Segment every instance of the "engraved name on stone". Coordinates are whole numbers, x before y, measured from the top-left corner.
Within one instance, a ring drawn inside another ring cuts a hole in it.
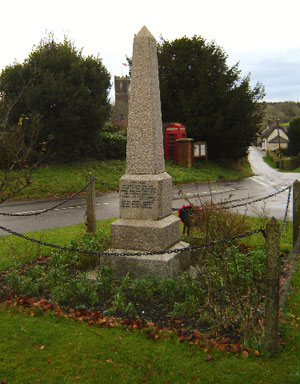
[[[133,182],[122,185],[120,193],[121,201],[121,208],[142,208],[151,209],[156,201],[156,187],[153,186],[141,181],[142,182]]]

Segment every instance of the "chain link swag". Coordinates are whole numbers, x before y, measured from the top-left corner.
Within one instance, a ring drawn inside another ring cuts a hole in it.
[[[92,251],[83,249],[73,248],[62,246],[50,243],[35,239],[19,233],[3,226],[0,226],[0,230],[2,230],[13,235],[28,241],[41,245],[46,246],[64,251],[76,252],[81,253],[96,255],[117,256],[145,256],[161,254],[165,254],[178,253],[183,251],[183,248],[165,250],[161,251],[141,252],[128,252],[124,253],[114,252],[106,252]],[[264,233],[264,228],[259,228],[242,234],[239,234],[231,238],[227,239],[218,240],[206,243],[191,247],[184,248],[185,251],[194,251],[205,248],[211,247],[217,245],[224,244],[228,242],[233,242],[236,240],[253,235],[259,233]]]
[[[86,190],[86,189],[93,180],[90,180],[83,188],[74,194],[63,201],[57,204],[50,208],[34,212],[28,213],[8,213],[0,212],[0,215],[5,216],[12,216],[16,217],[21,216],[35,216],[40,215],[53,210],[61,206],[67,202],[73,199],[81,193]]]

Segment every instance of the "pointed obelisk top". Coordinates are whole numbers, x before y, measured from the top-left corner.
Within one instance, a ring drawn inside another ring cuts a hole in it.
[[[140,30],[136,36],[137,37],[146,37],[150,38],[155,39],[154,37],[147,28],[146,26],[143,26],[141,30]]]
[[[161,109],[160,94],[158,72],[157,47],[156,40],[145,26],[134,37],[129,103],[128,126],[127,135],[126,174],[158,174],[165,171]]]

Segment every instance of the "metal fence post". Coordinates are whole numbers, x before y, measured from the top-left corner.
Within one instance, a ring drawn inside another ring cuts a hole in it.
[[[263,342],[263,349],[268,352],[276,351],[279,347],[279,336],[278,332],[279,314],[279,286],[280,264],[280,225],[274,217],[266,224],[266,253],[265,276],[265,322]]]
[[[297,179],[293,184],[293,245],[294,247],[296,243],[298,238],[300,221],[300,183]]]
[[[94,233],[95,233],[96,229],[96,225],[95,204],[95,184],[94,177],[90,172],[87,176],[87,183],[90,183],[89,184],[86,191],[86,220],[87,232]]]

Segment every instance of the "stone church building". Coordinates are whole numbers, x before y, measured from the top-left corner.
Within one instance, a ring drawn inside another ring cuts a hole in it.
[[[128,102],[130,86],[130,77],[126,76],[120,77],[116,76],[114,77],[115,91],[115,105],[112,120],[113,124],[123,129],[127,129],[128,121]]]

